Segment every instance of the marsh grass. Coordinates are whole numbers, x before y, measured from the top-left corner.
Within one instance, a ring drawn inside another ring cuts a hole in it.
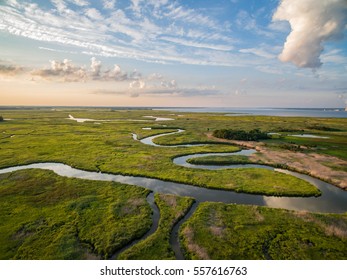
[[[57,176],[52,171],[38,170],[25,170],[0,175],[0,259],[68,259],[107,258],[111,256],[113,252],[122,247],[134,239],[141,237],[149,228],[151,224],[150,214],[151,210],[146,200],[148,190],[138,187],[116,183],[90,181]]]
[[[287,259],[301,260],[306,259],[347,259],[347,214],[317,214],[300,212],[256,206],[236,205],[227,205],[220,203],[205,203],[200,204],[193,216],[183,224],[180,233],[180,238],[185,249],[187,258],[192,259],[274,259],[278,260]]]
[[[240,164],[245,164],[254,163],[250,161],[248,156],[236,155],[231,155],[229,156],[208,156],[195,158],[191,158],[186,161],[189,163],[199,165],[221,165]]]
[[[193,202],[193,199],[185,197],[180,197],[172,195],[159,194],[155,194],[155,203],[157,204],[160,211],[160,216],[159,225],[157,231],[146,239],[141,241],[119,255],[118,259],[128,259],[151,260],[158,260],[175,259],[175,255],[169,243],[170,235],[173,226],[184,216],[191,206]]]

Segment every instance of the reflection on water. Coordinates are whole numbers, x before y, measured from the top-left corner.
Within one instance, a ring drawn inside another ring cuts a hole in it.
[[[275,207],[303,211],[340,213],[347,212],[347,192],[337,188],[329,184],[305,175],[300,175],[305,177],[305,179],[309,178],[322,192],[322,196],[309,198],[274,197],[239,193],[228,191],[208,189],[197,187],[190,185],[164,181],[157,179],[109,174],[85,171],[73,168],[67,165],[59,163],[39,163],[2,169],[1,168],[0,173],[1,174],[18,170],[34,168],[52,170],[57,174],[63,176],[83,179],[107,181],[112,181],[140,186],[150,189],[154,192],[184,196],[188,196],[192,197],[198,202],[202,202],[207,201],[229,203],[245,204]]]
[[[166,133],[161,134],[144,138],[139,141],[142,143],[148,145],[159,147],[177,147],[175,146],[166,146],[155,144],[153,141],[153,139],[158,137],[170,135],[183,132],[185,131],[181,129],[178,129],[177,131]],[[137,137],[136,135],[136,139],[137,141]],[[137,134],[132,134],[135,135]],[[182,146],[181,144],[180,146]]]
[[[274,168],[269,166],[257,164],[241,164],[219,165],[197,165],[188,163],[187,160],[191,159],[192,158],[197,158],[209,156],[223,156],[240,155],[249,156],[257,151],[253,149],[248,149],[250,150],[242,150],[237,152],[221,153],[210,153],[194,154],[182,156],[174,158],[173,163],[185,167],[197,169],[201,169],[216,170],[220,169],[241,168],[260,168],[265,169],[274,170]]]
[[[170,118],[161,117],[149,116],[142,116],[145,118],[151,118],[156,120],[154,121],[169,121],[174,120],[176,119]]]
[[[287,135],[290,136],[304,138],[315,138],[326,139],[331,138],[326,136],[321,136],[309,134],[297,134],[295,135]]]

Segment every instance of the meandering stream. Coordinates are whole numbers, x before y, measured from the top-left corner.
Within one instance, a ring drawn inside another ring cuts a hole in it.
[[[229,191],[203,188],[190,185],[171,182],[151,178],[109,174],[105,173],[80,170],[64,164],[51,162],[31,164],[0,169],[0,174],[19,170],[35,168],[51,170],[61,176],[92,180],[109,181],[135,185],[147,188],[154,192],[184,196],[188,196],[194,198],[196,203],[180,223],[174,227],[171,237],[171,243],[178,259],[183,258],[178,241],[177,234],[180,224],[188,218],[194,211],[198,203],[206,201],[255,205],[304,211],[328,213],[342,213],[347,212],[347,192],[332,185],[310,176],[297,173],[285,170],[275,169],[270,166],[249,164],[245,165],[211,166],[192,165],[186,162],[188,158],[210,155],[249,155],[256,151],[253,150],[244,150],[234,153],[215,153],[197,154],[179,157],[175,158],[173,162],[175,164],[190,168],[218,169],[223,168],[265,168],[282,172],[298,177],[311,183],[321,190],[322,194],[320,197],[278,197],[240,193]],[[166,133],[141,139],[141,142],[148,145],[161,146],[152,142],[154,138],[183,132],[185,130],[179,130],[175,132]],[[159,215],[155,214],[153,218],[154,224],[158,223]],[[164,146],[165,147],[192,146],[195,144],[188,145]],[[137,135],[133,133],[133,139],[137,141]],[[151,232],[146,234],[145,239]],[[155,231],[155,224],[152,231]],[[155,213],[158,210],[154,209]],[[151,206],[153,209],[153,202]]]

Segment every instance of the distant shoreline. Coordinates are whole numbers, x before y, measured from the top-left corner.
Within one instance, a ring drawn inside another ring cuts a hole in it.
[[[62,110],[66,109],[85,110],[93,110],[91,109],[100,110],[157,110],[181,112],[192,113],[215,113],[226,114],[231,116],[248,115],[275,116],[290,117],[310,117],[333,118],[347,118],[347,113],[344,108],[292,108],[256,107],[252,108],[234,107],[157,107],[143,106],[139,107],[129,106],[0,106],[0,111],[15,110]]]

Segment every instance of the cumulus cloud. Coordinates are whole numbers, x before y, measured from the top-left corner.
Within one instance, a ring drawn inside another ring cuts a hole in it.
[[[128,75],[126,72],[122,71],[119,65],[114,65],[114,68],[109,70],[104,71],[103,76],[104,79],[107,80],[112,80],[121,81],[126,80],[128,79]]]
[[[99,77],[100,75],[101,68],[102,64],[101,66],[101,61],[99,61],[94,57],[92,57],[91,60],[91,66],[90,66],[93,78],[94,77]]]
[[[82,67],[76,66],[73,64],[71,60],[65,59],[63,61],[51,60],[50,63],[51,63],[50,68],[41,69],[37,70],[34,70],[30,73],[34,76],[39,76],[45,79],[57,79],[61,80],[65,82],[70,82],[85,81],[87,78],[87,74],[86,70]]]
[[[320,56],[324,48],[323,46],[325,42],[342,38],[347,24],[347,0],[282,0],[273,17],[273,21],[282,20],[289,21],[291,28],[291,32],[287,38],[282,52],[279,56],[279,59],[284,62],[291,62],[297,66],[302,67],[315,69],[321,66]]]
[[[134,80],[136,81],[132,81],[129,85],[129,88],[132,89],[144,89],[146,87],[146,83],[142,80]]]
[[[45,79],[50,80],[55,80],[63,82],[84,82],[92,80],[109,81],[114,81],[135,80],[131,77],[125,72],[121,70],[120,66],[116,65],[111,69],[102,70],[102,62],[98,60],[94,57],[92,57],[90,66],[88,68],[83,66],[78,66],[74,64],[71,60],[65,59],[63,61],[51,60],[50,63],[51,64],[49,68],[34,70],[30,73],[34,76],[38,76]],[[141,74],[137,72],[137,76],[138,78]]]

